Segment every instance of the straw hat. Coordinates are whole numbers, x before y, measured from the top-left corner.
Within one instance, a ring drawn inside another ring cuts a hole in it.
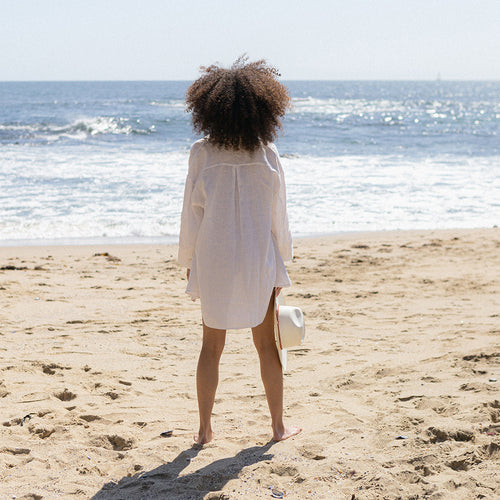
[[[274,321],[275,341],[283,371],[286,369],[287,359],[287,349],[291,347],[300,345],[305,337],[305,327],[303,315],[301,309],[297,307],[289,306],[285,305],[282,292],[275,300],[274,311]]]

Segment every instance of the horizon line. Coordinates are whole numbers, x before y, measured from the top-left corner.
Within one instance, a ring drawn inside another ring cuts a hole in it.
[[[423,78],[412,79],[406,78],[388,78],[390,79],[368,78],[347,79],[337,78],[314,78],[310,79],[302,78],[291,78],[280,80],[286,82],[500,82],[500,78],[433,78],[435,79]],[[107,80],[103,79],[90,79],[86,80],[78,79],[63,79],[19,80],[0,80],[0,83],[106,83],[114,82],[118,83],[143,82],[192,82],[192,79],[111,79]]]

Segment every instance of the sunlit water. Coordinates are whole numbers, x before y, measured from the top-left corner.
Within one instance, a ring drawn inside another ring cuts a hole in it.
[[[294,105],[284,122],[284,135],[277,140],[286,174],[291,229],[295,235],[311,235],[346,231],[475,227],[490,227],[499,223],[500,215],[500,82],[288,82]],[[78,82],[69,83],[0,83],[0,244],[91,241],[174,242],[177,237],[189,146],[195,140],[183,102],[187,82]]]

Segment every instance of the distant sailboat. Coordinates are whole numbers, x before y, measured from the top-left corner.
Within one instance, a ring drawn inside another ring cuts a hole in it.
[[[441,81],[441,74],[439,71],[436,78],[436,81],[439,81],[437,82]]]

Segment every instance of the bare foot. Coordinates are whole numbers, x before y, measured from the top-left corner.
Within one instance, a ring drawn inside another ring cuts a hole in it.
[[[213,431],[209,431],[204,433],[200,432],[194,436],[194,439],[195,443],[201,445],[209,443],[213,438]]]
[[[300,433],[302,429],[299,427],[293,426],[289,426],[291,427],[285,427],[282,432],[276,432],[275,430],[273,437],[273,441],[282,441]]]

